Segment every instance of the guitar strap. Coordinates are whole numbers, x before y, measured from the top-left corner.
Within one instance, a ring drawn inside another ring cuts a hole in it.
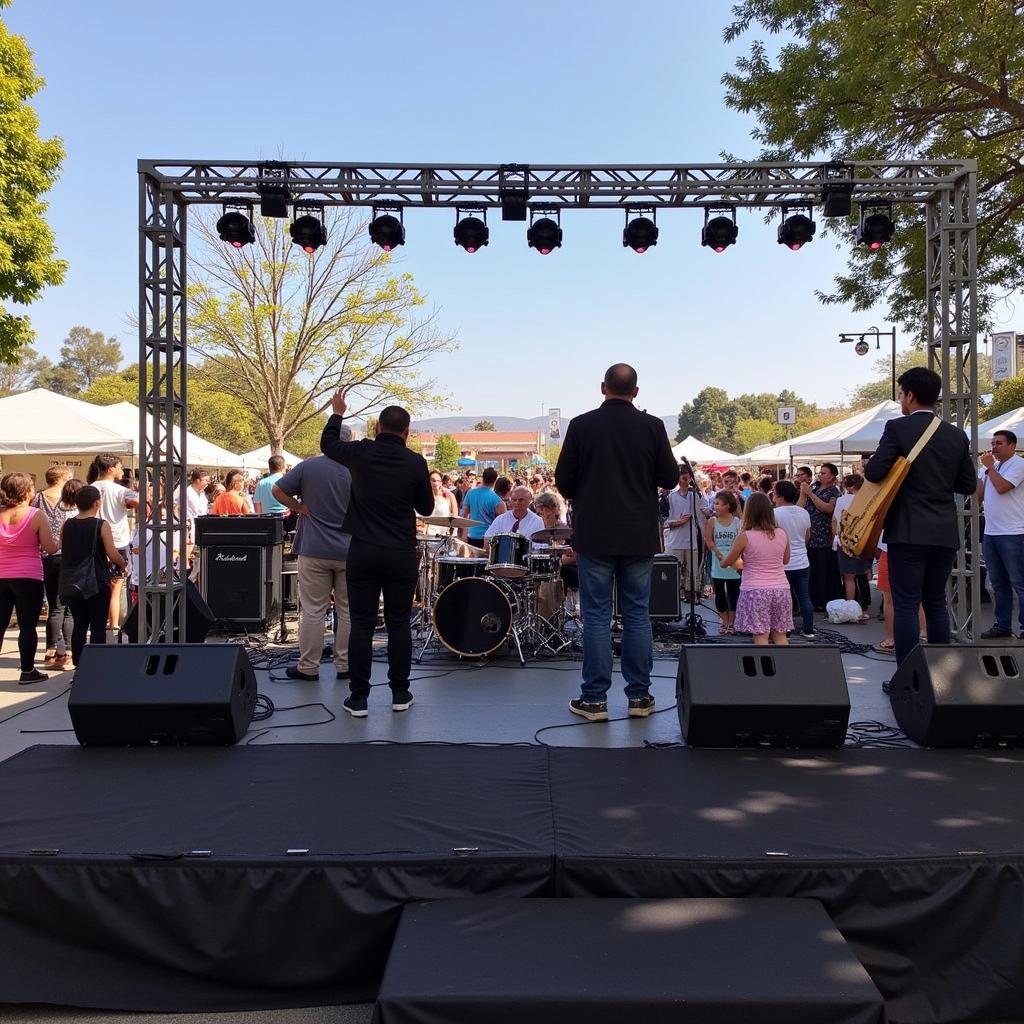
[[[938,428],[940,421],[940,417],[933,415],[933,420],[927,427],[917,442],[906,457],[908,462],[912,463],[924,448]]]

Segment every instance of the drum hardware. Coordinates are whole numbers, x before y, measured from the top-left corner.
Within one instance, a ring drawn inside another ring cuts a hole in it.
[[[417,517],[424,525],[443,528],[447,533],[420,537],[417,542],[419,563],[417,589],[419,609],[415,614],[415,628],[417,639],[433,632],[431,621],[433,602],[437,594],[435,583],[437,570],[436,565],[438,559],[453,556],[456,542],[455,530],[481,525],[477,520],[456,516]]]

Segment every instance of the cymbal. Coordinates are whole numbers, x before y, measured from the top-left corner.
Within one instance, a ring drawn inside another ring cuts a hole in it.
[[[420,517],[420,521],[428,525],[442,527],[450,529],[457,529],[483,525],[481,522],[467,518],[455,516],[429,516],[427,517]]]
[[[556,526],[551,528],[538,530],[531,535],[531,541],[535,543],[542,543],[546,541],[562,541],[567,539],[572,536],[573,531],[570,527],[564,526]]]

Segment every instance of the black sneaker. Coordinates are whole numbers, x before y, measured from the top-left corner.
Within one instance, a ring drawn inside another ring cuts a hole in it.
[[[813,629],[811,630],[801,630],[801,636],[806,639],[810,640],[816,638],[816,633]]]
[[[994,626],[980,633],[980,639],[986,640],[997,639],[1013,639],[1014,635],[1012,631]]]
[[[595,702],[586,702],[581,698],[577,698],[569,701],[569,708],[572,713],[579,715],[589,721],[603,721],[608,719],[607,701]]]
[[[45,681],[49,678],[48,675],[41,672],[35,669],[29,671],[20,673],[19,684],[24,685]]]
[[[392,696],[392,710],[395,712],[400,712],[408,710],[413,703],[413,696],[409,690],[395,690]]]
[[[367,701],[365,697],[358,697],[350,695],[343,703],[344,708],[353,718],[368,717],[368,712]]]
[[[319,675],[313,675],[301,672],[296,666],[288,666],[285,671],[285,675],[289,678],[294,680],[309,681],[319,681]]]
[[[628,699],[628,717],[647,717],[654,711],[655,705],[655,698],[649,694],[644,696],[632,698]]]

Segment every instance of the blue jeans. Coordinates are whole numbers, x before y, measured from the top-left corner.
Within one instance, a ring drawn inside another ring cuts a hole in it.
[[[919,642],[918,608],[923,607],[927,628],[927,641],[933,644],[948,644],[950,640],[950,623],[945,590],[956,554],[955,549],[943,546],[906,543],[888,543],[888,553],[890,596],[892,600],[895,650],[897,665],[901,664]]]
[[[1013,595],[1015,591],[1018,599],[1020,628],[1024,632],[1024,535],[984,535],[983,548],[988,576],[994,595],[994,626],[1007,632],[1012,629],[1013,607]]]
[[[613,587],[617,580],[619,591],[619,609],[623,627],[622,641],[621,670],[626,683],[625,692],[628,699],[644,696],[649,693],[651,671],[653,666],[653,644],[649,602],[652,565],[652,557],[602,557],[579,554],[578,561],[583,629],[583,676],[581,695],[584,702],[604,702],[611,683],[612,665],[611,628]]]
[[[785,570],[785,574],[789,583],[792,595],[799,607],[802,618],[802,631],[807,632],[814,632],[814,611],[809,589],[810,568],[806,567],[802,569]]]

